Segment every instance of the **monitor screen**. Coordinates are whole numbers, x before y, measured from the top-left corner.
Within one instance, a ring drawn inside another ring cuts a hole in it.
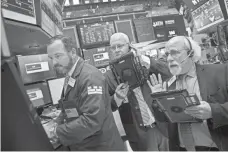
[[[121,32],[126,34],[126,36],[127,34],[130,40],[130,43],[137,43],[135,32],[133,25],[133,23],[131,19],[129,20],[119,20],[115,21],[115,26],[117,30],[117,32]]]
[[[107,66],[109,64],[110,58],[110,54],[109,49],[111,49],[107,46],[108,47],[104,47],[89,49],[84,49],[83,51],[84,57],[84,61],[85,59],[86,63],[88,63],[95,66],[96,67],[100,67]]]
[[[154,30],[155,36],[158,41],[167,41],[171,38],[178,35],[185,35],[186,33],[186,29],[183,17],[182,15],[167,15],[165,16],[156,16],[152,17],[152,23]]]
[[[49,88],[53,104],[54,105],[58,104],[58,100],[59,101],[61,97],[62,91],[64,84],[64,82],[65,78],[59,78],[57,79],[49,80],[47,81],[48,83]]]
[[[109,42],[111,35],[115,33],[115,30],[113,21],[108,21],[110,22],[102,22],[90,24],[84,24],[78,25],[77,29],[78,31],[80,41],[81,45],[81,48],[87,49],[90,48],[98,47],[106,45],[110,44],[109,43]]]
[[[52,102],[49,90],[48,89],[47,83],[45,82],[41,82],[43,83],[39,83],[27,85],[25,86],[26,92],[29,97],[29,98],[35,108],[36,107],[44,106],[44,105],[52,103]]]
[[[224,17],[219,3],[218,0],[209,0],[198,8],[196,10],[192,11],[192,15],[195,27],[197,30],[199,32],[212,26],[219,23],[224,20]]]
[[[2,10],[3,14],[3,17],[19,21],[34,24],[36,24],[36,18],[35,7],[34,0],[22,0],[24,1],[18,0],[2,0],[1,3]]]
[[[152,25],[152,19],[150,18],[144,18],[142,19],[134,19],[134,23],[137,36],[138,40],[138,42],[142,42],[149,41],[157,39],[155,38],[154,29]]]
[[[26,84],[41,81],[43,81],[47,79],[53,78],[55,77],[55,73],[52,66],[50,65],[52,65],[48,59],[48,55],[46,54],[40,54],[38,55],[19,56],[18,57],[18,62],[22,79],[25,85]]]

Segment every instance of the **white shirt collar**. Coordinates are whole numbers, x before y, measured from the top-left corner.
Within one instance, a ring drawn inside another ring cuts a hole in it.
[[[71,69],[68,73],[68,74],[66,75],[71,77],[74,71],[79,60],[79,57]]]

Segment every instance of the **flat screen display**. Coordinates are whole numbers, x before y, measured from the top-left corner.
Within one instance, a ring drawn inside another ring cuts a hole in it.
[[[52,102],[49,90],[46,82],[41,82],[43,83],[39,83],[27,85],[25,86],[26,92],[28,96],[34,107],[37,107],[44,106],[44,105],[52,103]]]
[[[154,30],[155,36],[158,41],[166,41],[175,36],[180,35],[184,35],[186,34],[186,30],[183,17],[182,15],[167,15],[165,16],[158,16],[152,17],[152,23]]]
[[[34,0],[1,0],[1,8],[2,6],[3,17],[19,21],[34,24],[36,24],[36,16],[35,9]]]
[[[58,102],[60,99],[62,94],[62,90],[64,85],[65,78],[59,78],[57,79],[49,80],[47,81],[48,83],[49,88],[52,100],[53,105],[59,104],[58,103]]]
[[[55,73],[53,69],[52,65],[48,59],[48,55],[46,54],[40,54],[38,55],[19,56],[18,57],[18,62],[22,79],[24,83],[25,84],[32,83],[40,81],[43,81],[55,77]]]
[[[131,19],[129,20],[119,20],[115,21],[115,25],[117,30],[117,32],[121,32],[126,34],[126,36],[127,34],[130,40],[130,43],[137,43],[136,37],[135,36],[135,32],[133,27],[133,23]]]
[[[199,32],[207,28],[219,23],[224,20],[224,17],[219,3],[218,0],[209,0],[198,8],[196,10],[192,11],[192,15],[195,27],[197,30]]]
[[[138,40],[138,42],[143,42],[148,41],[155,40],[154,27],[153,29],[152,23],[152,19],[150,18],[145,18],[141,19],[135,19],[134,22],[135,27]]]
[[[111,48],[107,47],[99,47],[101,48],[85,49],[84,50],[83,49],[84,59],[87,63],[92,65],[96,67],[100,67],[107,66],[109,64],[110,58],[110,54],[109,49]]]
[[[95,46],[99,47],[100,46],[109,44],[109,42],[111,35],[115,33],[115,30],[113,21],[109,21],[111,22],[103,22],[92,24],[84,24],[78,25],[78,28],[77,28],[79,35],[79,39],[82,41],[80,41],[82,49],[83,48],[94,48]]]

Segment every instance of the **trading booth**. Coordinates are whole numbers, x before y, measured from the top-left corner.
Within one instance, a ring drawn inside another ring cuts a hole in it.
[[[228,62],[228,0],[181,0],[180,4],[176,1],[178,5],[174,11],[162,11],[156,14],[150,8],[153,3],[145,0],[139,2],[131,7],[122,5],[124,0],[117,0],[117,2],[110,0],[103,0],[107,9],[112,10],[110,13],[102,14],[103,4],[100,4],[102,0],[95,1],[91,0],[78,0],[83,3],[78,6],[85,10],[77,10],[68,6],[64,6],[65,3],[74,3],[70,0],[1,0],[1,36],[2,40],[1,47],[1,82],[2,88],[1,99],[1,131],[2,135],[1,146],[1,150],[8,151],[65,151],[69,149],[61,144],[51,133],[56,124],[54,121],[59,115],[61,111],[58,104],[61,96],[65,78],[57,76],[48,57],[46,45],[51,37],[62,34],[72,38],[76,47],[77,54],[84,59],[87,63],[92,65],[99,69],[103,74],[110,70],[110,63],[114,59],[111,51],[109,42],[111,35],[117,32],[121,32],[128,35],[132,46],[145,55],[160,61],[164,56],[164,48],[167,41],[173,37],[178,35],[189,36],[203,34],[207,35],[210,46],[215,52],[210,58],[214,64],[223,64]],[[121,136],[126,135],[118,113],[114,113],[117,126],[121,126],[119,129]],[[114,9],[108,8],[114,2],[120,9],[113,12]],[[159,3],[156,4],[156,9],[160,7]],[[82,14],[77,14],[76,10],[82,12]],[[167,7],[164,8],[168,10],[174,10]],[[182,8],[187,8],[187,13]],[[145,2],[147,4],[137,4]],[[98,6],[102,6],[100,11]],[[191,29],[190,34],[187,29]],[[206,44],[200,44],[204,47]]]
[[[12,151],[19,150],[25,151],[42,150],[49,151],[61,149],[59,144],[53,139],[51,139],[50,130],[54,126],[53,118],[58,116],[60,111],[49,105],[55,105],[59,97],[59,90],[53,89],[53,87],[58,88],[59,86],[55,86],[54,81],[59,81],[60,88],[60,91],[62,86],[61,84],[62,80],[56,79],[56,75],[50,62],[46,50],[45,45],[52,36],[62,34],[62,11],[64,1],[60,0],[49,1],[43,0],[33,0],[21,1],[13,0],[11,1],[1,1],[1,36],[2,40],[1,49],[1,74],[2,95],[1,113],[2,127],[1,126],[2,137],[1,150],[8,150]],[[50,107],[48,108],[44,109],[44,107]]]

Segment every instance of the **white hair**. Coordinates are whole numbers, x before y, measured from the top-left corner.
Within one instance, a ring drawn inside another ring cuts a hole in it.
[[[201,56],[201,48],[197,42],[195,41],[190,37],[181,36],[178,36],[174,37],[167,42],[165,46],[166,49],[168,49],[170,45],[174,44],[174,43],[178,45],[178,43],[184,43],[184,47],[186,47],[182,49],[185,49],[189,50],[193,49],[191,50],[195,53],[193,53],[193,57],[192,58],[194,62],[198,62],[200,60]]]
[[[125,34],[123,33],[118,32],[120,33],[115,33],[111,36],[110,41],[110,45],[111,45],[113,41],[120,40],[126,41],[124,42],[126,43],[130,43],[129,37]]]

